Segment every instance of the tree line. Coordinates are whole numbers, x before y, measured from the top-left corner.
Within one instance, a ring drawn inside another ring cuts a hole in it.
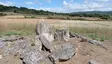
[[[41,10],[29,9],[25,7],[20,7],[12,6],[8,6],[0,5],[0,12],[11,12],[23,14],[27,14],[40,15],[60,15],[72,17],[95,17],[108,20],[112,20],[112,11],[106,11],[108,12],[104,11],[98,11],[84,12],[80,12],[66,13],[60,13],[47,11]],[[0,16],[5,15],[5,14],[0,13]]]

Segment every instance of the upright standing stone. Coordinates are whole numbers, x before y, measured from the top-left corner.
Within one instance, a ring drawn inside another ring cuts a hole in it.
[[[68,41],[69,39],[69,30],[67,29],[60,29],[62,30],[57,29],[54,35],[55,39],[58,40],[63,41],[61,40]]]
[[[36,27],[36,31],[37,35],[39,35],[45,33],[51,33],[51,26],[47,23],[45,21],[41,21],[37,23]]]
[[[70,37],[69,34],[69,30],[68,29],[64,29],[63,32],[63,37],[65,41],[68,41]]]

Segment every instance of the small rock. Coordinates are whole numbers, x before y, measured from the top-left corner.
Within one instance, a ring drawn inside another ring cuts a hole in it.
[[[81,42],[88,42],[89,40],[89,38],[82,36],[80,36],[81,40]]]
[[[92,60],[91,60],[87,63],[90,64],[96,64],[98,63]]]
[[[75,35],[71,32],[69,32],[70,38],[76,37],[76,35]]]
[[[0,59],[2,59],[2,55],[0,55]]]
[[[90,43],[101,47],[107,49],[102,43],[96,40],[89,40],[88,42]]]
[[[81,37],[82,36],[76,33],[73,34],[78,38],[79,38]]]

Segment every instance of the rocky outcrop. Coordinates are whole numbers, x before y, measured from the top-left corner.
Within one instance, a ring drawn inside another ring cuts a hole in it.
[[[71,57],[72,59],[73,54],[74,56],[76,52],[74,47],[69,43],[65,44],[58,45],[55,47],[59,47],[55,49],[58,49],[54,51],[49,57],[50,58],[52,62],[57,61],[66,61],[70,59]]]
[[[24,53],[22,58],[24,63],[27,64],[41,64],[39,63],[41,59],[42,60],[44,58],[40,51],[38,50],[31,50],[27,51],[26,53]]]
[[[15,55],[19,54],[20,55],[24,53],[29,47],[30,45],[31,47],[31,41],[27,39],[25,40],[21,40],[13,42],[8,43],[4,48],[4,54],[5,56],[10,54]]]

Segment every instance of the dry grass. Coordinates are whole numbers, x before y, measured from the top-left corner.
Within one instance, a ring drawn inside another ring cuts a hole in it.
[[[35,35],[35,31],[36,25],[38,21],[41,21],[41,19],[1,19],[0,22],[0,35],[13,35],[11,34],[18,35]],[[53,22],[51,18],[50,22],[51,24],[55,22],[54,20]],[[46,21],[49,21],[47,18]]]
[[[76,33],[89,37],[93,39],[100,40],[101,41],[108,40],[112,39],[112,29],[100,28],[92,28],[78,27],[71,27],[70,30],[71,31],[75,33]]]
[[[112,39],[112,22],[110,21],[84,21],[74,20],[76,21],[72,20],[65,20],[67,21],[63,20],[60,22],[58,22],[53,25],[56,27],[61,28],[66,27],[70,29],[70,31],[80,34],[81,34],[85,36],[91,37],[91,38],[103,41],[109,39],[109,40]]]
[[[68,20],[83,20],[94,21],[96,20],[101,21],[105,19],[103,19],[90,17],[79,17],[73,16],[75,17],[66,16],[60,15],[56,15],[54,16],[48,16],[45,18],[51,19],[55,19]]]
[[[14,35],[12,34],[17,35],[31,35],[35,34],[35,25],[31,24],[24,24],[26,23],[20,24],[14,23],[12,24],[2,25],[2,27],[0,29],[0,35]]]
[[[50,19],[45,19],[46,21],[57,28],[66,27],[70,28],[70,31],[81,34],[87,36],[88,36],[94,39],[94,38],[97,39],[98,37],[98,40],[107,39],[112,39],[112,31],[111,33],[112,29],[112,22],[110,21],[80,21],[76,20],[78,21],[74,20],[76,21],[70,20],[54,20],[52,19],[48,20]],[[0,35],[13,35],[11,34],[18,35],[35,35],[35,27],[37,22],[41,20],[42,19],[0,19]]]

